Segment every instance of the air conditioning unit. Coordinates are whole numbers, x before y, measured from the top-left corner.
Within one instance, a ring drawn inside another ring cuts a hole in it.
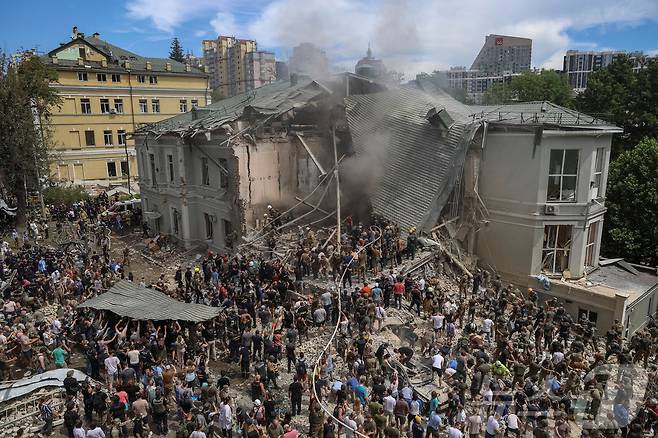
[[[558,214],[559,210],[557,205],[547,204],[545,205],[544,206],[544,214],[547,215],[554,215]]]
[[[111,113],[109,114],[116,114],[117,112],[115,108],[111,108],[109,112]]]

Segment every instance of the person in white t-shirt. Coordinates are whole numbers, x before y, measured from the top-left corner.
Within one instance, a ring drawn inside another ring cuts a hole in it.
[[[520,438],[520,427],[522,424],[518,416],[514,413],[509,413],[505,418],[507,426],[507,435],[512,435]]]
[[[490,415],[487,421],[485,431],[485,438],[495,438],[498,433],[499,433],[500,427],[498,420],[493,416],[495,415]]]
[[[431,316],[432,323],[434,332],[434,338],[435,342],[439,334],[443,329],[444,328],[445,316],[438,312],[437,313]]]
[[[110,352],[108,357],[106,358],[104,362],[107,375],[107,384],[110,391],[111,392],[113,388],[113,384],[118,372],[118,367],[121,361],[115,356],[114,356],[113,352]]]
[[[487,318],[482,321],[481,328],[481,333],[486,339],[489,343],[491,341],[491,337],[494,324],[494,322],[489,318]]]
[[[439,384],[443,383],[442,382],[442,379],[443,367],[445,360],[441,353],[437,351],[437,354],[432,357],[432,369],[433,375],[435,371],[436,372],[439,378]]]

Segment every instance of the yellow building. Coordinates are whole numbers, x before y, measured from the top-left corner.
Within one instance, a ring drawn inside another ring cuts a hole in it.
[[[210,74],[210,84],[213,91],[217,91],[218,95],[222,98],[230,97],[243,93],[249,89],[247,82],[249,81],[246,54],[257,51],[257,42],[253,40],[238,39],[234,37],[224,36],[219,36],[214,40],[203,40],[202,44],[203,50],[204,62],[207,67]]]
[[[132,134],[140,125],[159,121],[210,103],[208,75],[199,69],[168,59],[143,57],[113,45],[101,39],[99,33],[87,38],[75,28],[70,41],[47,54],[44,61],[59,73],[59,80],[51,85],[61,97],[61,107],[54,109],[51,121],[53,145],[51,160],[52,176],[58,180],[77,184],[110,186],[126,184],[128,180],[137,181],[138,170]]]

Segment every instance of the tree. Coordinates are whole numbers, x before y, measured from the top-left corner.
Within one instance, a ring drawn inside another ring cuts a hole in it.
[[[171,59],[182,63],[185,62],[185,58],[181,44],[178,37],[174,37],[171,43],[169,57]]]
[[[624,133],[613,138],[613,158],[633,147],[646,137],[657,138],[658,134],[658,80],[658,61],[650,62],[636,74],[633,70],[633,62],[627,56],[619,56],[607,68],[596,71],[588,78],[587,89],[576,98],[576,106],[578,110],[590,114],[597,115],[624,129]]]
[[[633,262],[654,266],[658,264],[658,139],[646,138],[634,147],[621,153],[615,161],[610,164],[606,197],[607,213],[603,245],[603,252],[609,257],[622,257]]]
[[[503,104],[510,103],[514,101],[524,102],[533,101],[549,101],[555,104],[568,107],[572,105],[573,98],[571,88],[566,78],[561,74],[553,70],[542,70],[538,73],[531,71],[526,71],[517,76],[512,79],[511,83],[507,84],[502,83],[493,85],[485,94],[484,101],[488,104]]]
[[[59,104],[60,100],[55,91],[49,86],[51,81],[57,81],[57,73],[49,68],[36,56],[25,59],[17,65],[9,65],[7,56],[0,52],[0,183],[6,195],[15,198],[17,209],[17,222],[22,225],[25,215],[27,190],[40,190],[44,179],[48,177],[48,141],[49,137],[48,122],[51,108]]]

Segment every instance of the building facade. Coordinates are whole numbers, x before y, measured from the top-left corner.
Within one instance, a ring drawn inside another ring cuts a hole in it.
[[[448,70],[434,72],[444,87],[463,90],[471,103],[481,104],[487,90],[497,83],[510,83],[514,77],[531,68],[532,40],[527,38],[491,34],[486,36],[484,44],[470,68],[462,67],[452,67]]]
[[[618,281],[620,275],[610,266],[602,266],[599,257],[604,218],[606,188],[612,136],[621,133],[621,129],[587,119],[585,124],[575,123],[577,115],[566,112],[543,125],[543,129],[524,129],[523,124],[542,122],[531,114],[552,114],[554,109],[545,103],[513,105],[499,108],[509,120],[499,123],[492,121],[486,135],[486,141],[477,165],[479,169],[478,193],[487,209],[487,216],[477,233],[476,250],[481,265],[490,267],[504,279],[525,288],[538,289],[541,299],[556,298],[575,319],[584,317],[595,323],[602,334],[612,325],[614,320],[622,321],[630,332],[640,327],[630,317],[632,309],[650,307],[655,310],[658,288],[653,287],[658,281],[655,275],[638,276],[636,281]]]
[[[75,30],[71,40],[48,53],[43,61],[58,72],[58,81],[51,84],[61,98],[61,106],[53,109],[50,126],[52,130],[53,151],[51,157],[51,174],[58,181],[84,185],[126,185],[130,179],[136,181],[138,171],[135,156],[133,134],[140,125],[155,122],[209,103],[208,76],[202,71],[169,59],[147,58],[127,51],[102,40],[98,33],[88,38]]]
[[[371,78],[376,79],[380,78],[383,79],[386,74],[386,68],[382,60],[373,57],[372,51],[369,46],[367,50],[366,56],[358,61],[355,66],[355,73],[362,76]]]
[[[520,73],[531,68],[532,40],[528,38],[491,34],[485,37],[485,42],[472,65],[470,70],[479,70],[484,72],[488,75],[495,76],[512,73]]]
[[[292,74],[303,75],[316,78],[326,77],[329,73],[329,63],[325,52],[311,43],[304,42],[293,48],[293,52],[289,60],[289,72]]]
[[[563,70],[567,77],[571,86],[575,91],[580,92],[587,88],[587,83],[591,74],[596,71],[605,68],[617,58],[623,55],[628,56],[633,63],[633,70],[637,73],[647,62],[658,59],[658,55],[650,56],[646,55],[641,52],[609,51],[586,51],[568,50],[564,58]]]
[[[253,90],[254,89],[273,82],[277,79],[275,57],[273,52],[259,51],[247,53],[245,57],[246,83],[245,91]]]

